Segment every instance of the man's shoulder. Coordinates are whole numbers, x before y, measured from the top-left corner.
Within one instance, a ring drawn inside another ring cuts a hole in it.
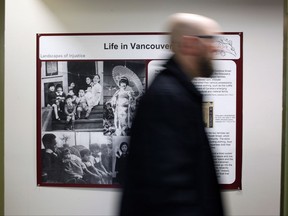
[[[181,83],[176,77],[169,73],[169,70],[164,70],[158,74],[148,89],[148,93],[149,92],[153,94],[161,94],[178,95],[184,91],[185,91],[185,89]]]

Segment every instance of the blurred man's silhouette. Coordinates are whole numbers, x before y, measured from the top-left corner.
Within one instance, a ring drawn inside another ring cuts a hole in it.
[[[223,215],[222,204],[211,151],[204,127],[202,111],[202,97],[190,80],[196,77],[208,77],[212,75],[213,69],[211,61],[215,48],[213,44],[213,35],[220,32],[218,24],[212,19],[198,15],[179,13],[171,16],[169,22],[171,33],[171,40],[172,50],[174,54],[166,64],[164,69],[155,79],[140,102],[132,129],[130,152],[128,160],[128,172],[124,188],[120,212],[120,216],[208,216]]]

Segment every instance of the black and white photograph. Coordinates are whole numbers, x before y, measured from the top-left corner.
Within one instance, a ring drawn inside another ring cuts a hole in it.
[[[104,112],[103,116],[104,122],[104,135],[126,136],[130,136],[130,130],[132,122],[138,102],[144,91],[146,84],[146,65],[145,61],[127,61],[121,60],[123,61],[104,61],[104,77],[103,96]]]
[[[214,124],[214,102],[212,101],[205,101],[207,102],[203,102],[203,112],[204,124],[206,128],[213,128]]]
[[[41,63],[41,87],[42,127],[42,131],[61,131],[65,130],[70,131],[103,131],[103,62],[91,61],[68,61],[44,62]],[[54,73],[55,69],[58,73]]]
[[[124,178],[126,173],[126,164],[129,152],[129,141],[130,137],[124,136],[114,136],[112,137],[113,147],[113,154],[114,152],[113,159],[113,183],[116,184],[123,185]]]
[[[112,178],[117,175],[112,173],[112,169],[113,157],[115,161],[116,154],[113,149],[112,138],[108,136],[104,136],[102,132],[46,132],[42,134],[41,157],[41,175],[42,183],[55,184],[59,184],[63,185],[68,184],[77,184],[108,185],[112,185]]]
[[[125,165],[129,150],[129,138],[131,125],[139,99],[143,95],[146,83],[146,61],[114,61],[41,61],[41,147],[40,162],[41,184],[48,185],[60,184],[64,186],[73,185],[77,186],[86,185],[100,185],[121,186],[126,169]]]

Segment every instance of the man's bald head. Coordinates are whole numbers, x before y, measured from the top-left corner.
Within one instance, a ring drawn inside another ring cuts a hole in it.
[[[220,32],[220,28],[216,21],[212,19],[200,15],[184,13],[176,13],[171,16],[168,22],[171,40],[172,50],[174,53],[175,59],[178,63],[182,69],[188,76],[192,78],[197,77],[208,77],[212,75],[213,71],[213,66],[211,60],[213,59],[213,55],[216,49],[212,36]]]
[[[172,45],[179,42],[180,38],[184,36],[197,36],[212,35],[220,32],[220,28],[216,21],[207,17],[195,14],[183,13],[178,13],[171,15],[169,21],[168,20],[169,30],[171,34],[171,41]]]

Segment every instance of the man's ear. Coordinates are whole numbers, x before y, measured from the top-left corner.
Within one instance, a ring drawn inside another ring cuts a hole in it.
[[[199,55],[200,47],[199,48],[200,43],[199,38],[198,38],[194,36],[184,36],[181,38],[181,42],[180,51],[183,55],[190,55],[194,56]]]

